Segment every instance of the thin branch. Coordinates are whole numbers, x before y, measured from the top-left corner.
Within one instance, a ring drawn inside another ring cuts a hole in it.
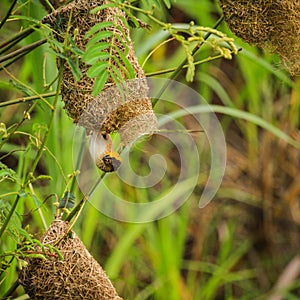
[[[42,155],[44,148],[44,146],[48,138],[50,130],[53,124],[56,106],[58,101],[58,99],[60,92],[60,87],[62,82],[63,66],[64,65],[62,65],[59,71],[58,83],[55,97],[54,104],[53,103],[50,119],[48,125],[48,127],[43,140],[36,156],[32,164],[32,166],[28,173],[29,177],[31,173],[33,173]]]
[[[19,80],[12,74],[6,69],[4,67],[4,71],[8,74],[7,75],[10,77],[16,82],[27,89],[28,90],[30,91],[40,98],[40,100],[42,100],[52,111],[54,108],[47,100],[42,97],[42,95],[41,95],[29,86],[28,86]]]
[[[176,71],[178,67],[173,67],[175,68],[171,68],[154,72],[148,73],[146,73],[146,76],[149,77],[165,74],[170,73]],[[199,65],[208,62],[224,57],[221,53],[220,55],[212,56],[211,58],[211,56],[199,61],[195,62],[194,65]],[[187,66],[186,64],[182,66],[182,69],[188,68],[188,64]]]
[[[175,80],[178,76],[182,69],[187,63],[187,58],[184,59],[184,60],[177,68],[174,72],[169,78],[170,80],[166,82],[156,97],[152,102],[152,106],[155,107],[155,106],[162,95],[168,87],[172,80]],[[191,54],[193,55],[191,56],[195,56],[201,47],[207,39],[211,36],[212,32],[208,32],[204,37],[204,41],[201,43],[197,44],[197,45],[193,50]],[[215,29],[219,26],[224,19],[224,16],[221,16],[217,21],[212,28]]]
[[[0,63],[1,63],[5,61],[20,55],[20,54],[27,53],[33,50],[39,46],[47,42],[48,41],[44,38],[45,39],[40,40],[29,45],[27,45],[19,49],[1,57],[0,58]]]
[[[32,27],[30,27],[20,32],[14,36],[10,39],[4,42],[0,45],[0,50],[1,48],[0,54],[4,53],[5,52],[21,40],[25,38],[32,33],[40,26],[36,25]]]
[[[10,221],[11,218],[16,208],[20,198],[20,194],[18,192],[18,195],[16,197],[15,201],[14,201],[8,214],[3,223],[2,227],[0,229],[0,239],[3,234]]]
[[[80,201],[74,208],[68,216],[66,217],[66,221],[70,221],[69,222],[75,217],[75,219],[78,217],[84,205],[87,201],[91,195],[95,190],[101,181],[102,181],[106,174],[107,173],[103,172],[97,181],[91,189]],[[73,223],[74,225],[74,220]]]
[[[20,103],[24,103],[25,102],[37,100],[41,99],[41,97],[44,98],[51,97],[56,95],[56,92],[51,92],[53,93],[49,93],[37,95],[26,97],[17,98],[12,100],[1,102],[0,103],[0,107],[3,107]]]
[[[2,20],[1,19],[0,25],[0,29],[1,29],[3,25],[4,25],[6,21],[9,17],[11,13],[11,12],[13,9],[17,1],[18,0],[13,0],[13,1],[8,11]]]

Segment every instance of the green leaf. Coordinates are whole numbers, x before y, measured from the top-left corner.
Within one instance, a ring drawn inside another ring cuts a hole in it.
[[[68,58],[69,57],[61,53],[55,53],[55,55],[64,60],[67,60]]]
[[[1,140],[8,137],[7,131],[6,124],[1,122],[0,125],[0,138]]]
[[[70,35],[68,39],[69,45],[70,47],[68,48],[72,51],[71,52],[79,56],[83,54],[83,51],[77,47],[76,43],[73,37],[71,36]]]
[[[100,93],[104,86],[108,78],[108,74],[107,72],[103,72],[100,76],[97,77],[94,84],[93,91],[92,95],[95,97]]]
[[[63,44],[58,41],[54,38],[50,39],[49,38],[49,43],[52,44],[53,44],[52,47],[55,46],[56,46],[58,51],[60,51],[62,53],[64,49]]]
[[[187,72],[186,75],[186,79],[188,82],[192,82],[195,74],[195,66],[192,62],[191,64],[188,64]]]
[[[130,76],[126,68],[122,63],[123,62],[119,60],[117,56],[113,56],[113,60],[114,60],[118,67],[117,69],[120,71],[122,70],[125,76],[125,78],[123,78],[123,77],[122,75],[123,80],[127,78],[129,79],[130,77],[128,76]]]
[[[96,44],[86,49],[86,51],[82,57],[82,59],[85,63],[93,65],[99,58],[99,53],[103,50],[108,49],[106,48],[110,47],[110,44],[105,42],[106,43],[102,43]]]
[[[52,246],[51,249],[53,251],[58,255],[59,260],[63,261],[64,259],[63,255],[62,254],[57,248]]]
[[[67,61],[70,67],[72,73],[76,80],[79,81],[82,74],[79,68],[78,63],[76,63],[70,58],[68,58]]]
[[[120,24],[119,26],[118,24],[117,29],[122,33],[120,34],[115,35],[116,39],[117,37],[119,41],[122,42],[122,45],[127,48],[128,48],[128,44],[132,43],[131,42],[127,34],[124,29]]]
[[[108,31],[101,31],[97,33],[90,39],[89,40],[86,47],[90,47],[90,46],[95,44],[96,43],[104,39],[106,39],[110,38],[113,34],[112,32]]]
[[[118,68],[114,65],[111,66],[112,70],[112,71],[110,75],[111,75],[115,83],[116,84],[117,84],[124,81],[125,80],[122,74]]]
[[[0,162],[0,182],[7,179],[12,181],[16,181],[17,180],[17,176],[15,171],[7,167],[4,163]]]
[[[34,179],[36,180],[52,180],[52,177],[48,175],[39,175],[39,176]]]
[[[104,62],[102,61],[95,64],[91,67],[89,69],[87,72],[87,76],[91,78],[93,78],[97,76],[100,76],[105,70],[109,65],[107,62]]]
[[[107,52],[103,52],[99,51],[101,52],[93,52],[93,55],[88,56],[84,61],[88,64],[93,65],[99,61],[103,61],[109,58],[110,57],[108,53]]]
[[[105,4],[97,7],[92,10],[91,11],[92,14],[97,12],[101,10],[103,10],[107,8],[114,7],[115,7],[118,5],[111,3],[107,4]]]
[[[113,22],[109,21],[107,22],[101,22],[96,24],[85,34],[85,38],[89,38],[92,35],[98,31],[99,31],[104,28],[108,27],[113,26]]]
[[[122,52],[119,52],[120,58],[121,58],[123,63],[125,66],[128,73],[128,79],[136,78],[135,77],[135,73],[134,69],[132,65],[127,58]]]
[[[170,0],[163,0],[167,8],[170,9],[171,8],[171,4]]]

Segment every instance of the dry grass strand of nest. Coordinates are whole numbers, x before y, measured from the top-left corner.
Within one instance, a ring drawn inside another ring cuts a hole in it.
[[[68,233],[69,227],[68,223],[56,218],[44,235],[41,240],[42,244],[50,244],[55,246],[62,254],[65,260],[61,260],[57,257],[45,260],[37,258],[31,258],[27,260],[28,264],[19,274],[19,280],[30,297],[34,299],[65,300],[76,299],[88,299],[92,300],[96,299],[107,300],[123,300],[117,294],[115,289],[104,271],[95,259],[92,257],[76,234],[72,231]],[[42,251],[38,247],[36,251]]]
[[[254,1],[242,0],[219,0],[226,22],[233,33],[250,44],[256,45],[267,49],[279,55],[288,71],[293,75],[300,73],[300,59],[299,55],[300,49],[300,0],[258,0]]]

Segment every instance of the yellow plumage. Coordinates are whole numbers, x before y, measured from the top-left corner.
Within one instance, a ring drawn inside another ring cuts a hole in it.
[[[89,149],[97,167],[105,172],[111,172],[116,171],[119,167],[121,163],[121,158],[118,152],[113,150],[113,145],[112,140],[109,134],[104,132],[97,132],[99,133],[92,134]]]

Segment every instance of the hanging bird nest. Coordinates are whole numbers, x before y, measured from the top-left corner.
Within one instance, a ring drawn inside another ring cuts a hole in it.
[[[157,128],[157,120],[152,109],[151,101],[148,96],[148,87],[144,72],[140,66],[134,53],[133,44],[130,38],[129,31],[121,19],[125,17],[125,13],[116,7],[107,7],[95,13],[91,13],[91,9],[104,4],[103,0],[94,1],[82,0],[78,0],[58,9],[44,18],[42,22],[50,24],[57,34],[55,36],[58,41],[63,42],[68,29],[68,35],[73,37],[76,45],[80,50],[84,51],[88,41],[84,36],[96,23],[111,21],[115,26],[106,27],[105,31],[113,32],[115,36],[118,27],[123,28],[118,33],[119,39],[112,40],[111,36],[103,40],[110,44],[114,43],[120,51],[125,50],[125,44],[128,49],[126,57],[130,63],[135,73],[135,79],[129,81],[124,73],[123,66],[118,65],[116,62],[112,62],[122,75],[124,81],[120,83],[117,87],[110,75],[101,93],[95,99],[92,95],[92,92],[95,80],[87,76],[88,65],[81,61],[79,65],[82,75],[78,82],[74,77],[68,64],[64,64],[64,68],[61,92],[67,113],[75,122],[87,129],[87,132],[94,131],[103,131],[110,133],[121,129],[121,139],[124,144],[128,144],[142,134],[150,133]],[[136,123],[135,126],[128,128],[127,123]],[[117,51],[112,48],[113,55],[119,56]],[[69,21],[71,25],[67,30]]]
[[[226,22],[233,33],[250,44],[259,46],[279,55],[288,71],[292,74],[300,74],[300,58],[299,54],[300,50],[300,0],[259,0],[253,1],[245,0],[220,0],[220,5],[223,11]]]
[[[63,260],[59,259],[55,252],[48,252],[50,259],[31,258],[27,260],[27,266],[22,269],[19,274],[19,281],[22,285],[29,296],[34,299],[57,300],[83,299],[116,300],[123,300],[117,294],[115,289],[104,271],[95,259],[92,257],[76,234],[72,231],[68,232],[69,228],[68,223],[56,218],[49,228],[41,239],[41,243],[45,245],[49,244],[57,248],[63,256]],[[41,249],[37,246],[37,252],[43,253]]]

